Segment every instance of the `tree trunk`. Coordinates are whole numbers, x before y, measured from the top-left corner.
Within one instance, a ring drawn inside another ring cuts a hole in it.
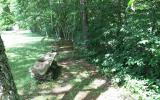
[[[10,66],[9,66],[7,57],[5,53],[5,50],[3,42],[1,38],[1,35],[0,37],[0,100],[19,100],[19,98],[16,87],[14,82],[13,77],[11,73]]]
[[[156,33],[157,29],[157,15],[156,10],[157,6],[155,1],[152,1],[151,4],[150,19],[151,21],[151,32],[152,34],[156,34],[157,36],[157,31]]]
[[[82,27],[82,31],[84,35],[83,35],[85,40],[86,38],[87,40],[88,35],[87,37],[88,33],[88,19],[86,7],[86,2],[88,1],[84,0],[80,0],[81,9],[81,13]]]
[[[122,0],[118,0],[118,21],[117,26],[118,24],[117,28],[118,26],[117,32],[117,36],[121,35],[120,34],[120,31],[122,27]]]

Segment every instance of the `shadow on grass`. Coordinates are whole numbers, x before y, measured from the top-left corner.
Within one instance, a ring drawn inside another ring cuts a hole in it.
[[[29,68],[32,67],[38,57],[42,56],[41,55],[46,53],[46,52],[51,50],[50,43],[51,42],[36,42],[32,44],[26,44],[25,46],[25,44],[19,47],[9,48],[6,49],[6,52],[9,59],[9,65],[10,63],[12,73],[15,80],[16,85],[18,89],[19,94],[21,95],[26,94],[30,94],[28,93],[36,88],[35,80],[32,79],[29,72]]]
[[[83,80],[80,82],[75,83],[73,88],[63,96],[62,100],[91,100],[91,99],[93,100],[93,98],[95,99],[99,97],[99,95],[107,90],[107,86],[105,89],[104,86],[106,86],[106,83],[102,84],[96,88],[94,88],[93,83],[94,80],[96,79],[95,76],[92,76],[88,78]]]
[[[107,90],[109,81],[111,80],[106,81],[96,74],[96,70],[91,68],[93,67],[85,62],[84,62],[79,59],[78,60],[70,59],[70,55],[66,57],[66,55],[64,55],[66,58],[62,60],[62,58],[59,63],[62,67],[63,65],[62,71],[62,75],[56,80],[51,81],[49,82],[45,82],[41,84],[36,84],[36,81],[30,77],[29,68],[33,66],[36,61],[36,59],[40,57],[41,55],[47,53],[45,52],[51,51],[51,47],[52,43],[50,40],[49,42],[45,41],[41,42],[39,41],[37,42],[20,45],[19,47],[9,48],[7,48],[7,53],[11,67],[11,70],[13,74],[18,91],[18,92],[23,99],[28,100],[32,100],[30,99],[37,100],[56,100],[54,99],[62,100],[60,99],[66,100],[70,100],[75,99],[79,100],[81,99],[83,95],[83,99],[87,98],[89,100],[92,98],[96,98],[103,92]]]
[[[66,61],[61,64],[65,67],[63,71],[66,73],[62,76],[65,77],[63,80],[67,80],[69,84],[70,83],[73,86],[69,91],[65,93],[62,99],[63,100],[89,100],[98,98],[101,93],[107,90],[109,85],[110,85],[110,80],[108,79],[107,81],[95,72],[95,69],[91,68],[94,67],[81,60],[75,60],[71,61]],[[70,75],[68,75],[68,78],[66,77],[67,73],[70,73]],[[71,66],[68,66],[69,65]]]
[[[36,98],[40,97],[44,100],[45,100],[44,97],[51,96],[55,99],[49,99],[49,97],[48,98],[47,100],[83,100],[81,99],[90,100],[94,98],[98,98],[101,93],[106,91],[110,85],[110,80],[107,80],[107,81],[104,79],[99,75],[94,73],[93,70],[89,70],[85,68],[88,66],[84,66],[83,62],[80,60],[66,60],[62,62],[59,62],[60,65],[63,66],[61,76],[56,80],[50,82],[46,82],[38,85],[35,90],[34,90],[27,94],[24,94],[23,97],[27,100],[32,100],[30,99],[37,100]],[[42,95],[43,97],[41,97]]]

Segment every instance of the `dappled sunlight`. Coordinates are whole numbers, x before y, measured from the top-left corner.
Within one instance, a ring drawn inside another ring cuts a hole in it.
[[[18,34],[26,34],[27,32],[27,34],[32,32],[29,30],[21,30],[13,31],[15,30],[11,31],[1,31],[2,34],[13,34],[11,33]]]
[[[3,34],[1,36],[4,42],[5,47],[8,48],[18,47],[22,47],[26,44],[32,44],[36,42],[38,42],[44,37],[36,37],[38,36],[32,37],[28,37],[25,33],[24,35],[23,31],[21,31],[17,34],[16,32],[16,35],[14,31],[11,31],[7,33],[3,32]]]
[[[79,93],[75,96],[74,100],[84,100],[91,91],[79,91]]]
[[[0,98],[14,98],[23,97],[19,100],[97,100],[133,100],[132,97],[137,96],[133,99],[140,100],[160,100],[160,0],[46,0],[1,0],[0,5],[0,78],[2,78],[0,84]],[[55,53],[56,56],[51,55],[47,53]],[[10,79],[10,82],[5,80]],[[18,96],[17,91],[18,91],[20,96]]]
[[[100,95],[97,99],[98,100],[134,100],[136,99],[131,97],[129,92],[125,92],[127,91],[123,88],[119,88],[111,87],[109,89],[102,93]]]
[[[61,83],[68,82],[74,86],[68,91],[67,91],[62,100],[90,100],[91,98],[91,96],[97,98],[102,91],[107,90],[107,88],[109,85],[109,79],[107,82],[105,79],[101,78],[95,74],[97,72],[93,69],[94,70],[88,70],[86,69],[90,69],[91,65],[87,64],[82,60],[71,60],[67,61],[68,60],[60,62],[60,65],[61,63],[65,72],[61,72],[64,73],[60,76],[64,77],[60,79],[62,80],[66,80],[65,79],[67,80]],[[66,65],[65,67],[62,65]]]
[[[85,100],[90,100],[98,98],[101,98],[97,100],[107,100],[105,99],[100,99],[106,96],[104,95],[110,95],[111,93],[116,91],[115,95],[112,95],[117,97],[116,93],[119,93],[118,90],[113,91],[112,89],[108,90],[108,87],[110,87],[110,80],[102,77],[98,74],[98,72],[95,67],[84,60],[82,59],[71,59],[72,54],[70,55],[64,53],[59,53],[60,58],[58,58],[58,62],[57,62],[59,66],[62,66],[62,72],[58,78],[59,79],[43,82],[37,83],[37,81],[31,78],[29,71],[29,68],[33,66],[37,59],[47,52],[51,50],[51,45],[53,44],[43,43],[41,41],[41,37],[35,37],[37,36],[32,37],[28,35],[22,33],[18,33],[12,37],[8,38],[9,35],[3,36],[4,40],[8,42],[4,42],[6,46],[7,54],[13,75],[18,91],[19,95],[26,100]],[[14,43],[10,43],[6,43],[11,41]],[[21,38],[22,40],[19,39]],[[104,92],[107,91],[109,92]]]
[[[78,73],[79,72],[74,72],[74,71],[70,73],[73,75],[77,75]]]
[[[41,40],[43,38],[41,37],[34,37],[30,38],[22,36],[16,36],[12,37],[14,36],[11,37],[10,35],[8,36],[3,36],[2,34],[2,38],[4,41],[5,47],[9,48],[16,47],[23,47],[25,43],[26,44],[30,44],[28,43],[33,44],[35,42],[37,42]]]
[[[50,46],[44,42],[41,42],[41,37],[33,36],[33,37],[31,36],[27,33],[19,32],[21,33],[16,33],[12,34],[12,32],[9,32],[5,34],[2,34],[2,38],[3,38],[5,46],[6,46],[6,53],[9,59],[9,63],[11,66],[11,70],[13,74],[18,91],[18,93],[24,97],[24,98],[28,98],[31,94],[34,94],[34,92],[38,87],[35,81],[35,80],[32,79],[29,72],[29,68],[32,67],[37,58],[41,56],[45,52],[50,50]]]
[[[63,93],[67,92],[73,88],[73,85],[69,84],[68,85],[61,87],[55,88],[51,91],[56,94]]]
[[[91,84],[88,84],[90,85],[84,88],[85,90],[90,89],[96,89],[102,86],[106,83],[106,80],[102,79],[97,79],[97,78],[93,80]]]
[[[8,54],[10,59],[13,58],[21,56],[17,54],[10,52],[12,53],[6,53]]]
[[[74,99],[75,100],[83,100],[95,89],[98,91],[97,89],[104,85],[106,82],[106,80],[101,79],[97,79],[97,78],[93,80],[89,85],[85,86],[82,90],[78,92]]]
[[[79,73],[79,77],[86,78],[90,77],[89,76],[89,73],[86,71]]]
[[[56,96],[56,99],[58,100],[62,100],[65,94],[63,93],[64,94],[60,94]]]
[[[26,99],[29,100],[55,100],[56,98],[56,96],[50,95],[39,95],[41,96],[37,96],[30,99]]]

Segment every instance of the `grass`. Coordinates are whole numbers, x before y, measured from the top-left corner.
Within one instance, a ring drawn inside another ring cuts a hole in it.
[[[46,45],[42,45],[41,43],[37,42],[33,44],[26,45],[23,47],[19,47],[7,49],[7,53],[10,63],[12,70],[13,75],[15,75],[16,83],[18,83],[18,87],[17,85],[18,89],[19,87],[23,87],[24,86],[26,82],[24,80],[28,81],[32,80],[30,78],[29,70],[28,69],[33,66],[33,65],[38,57],[39,57],[46,52],[49,51],[49,47]]]
[[[111,86],[110,85],[110,79],[107,79],[98,74],[97,72],[91,65],[84,61],[79,59],[78,60],[65,58],[68,55],[63,54],[59,55],[59,58],[60,62],[57,62],[63,67],[62,69],[62,73],[58,79],[49,82],[45,82],[40,84],[37,84],[35,80],[30,77],[29,68],[33,66],[37,59],[43,54],[44,54],[52,49],[51,47],[52,43],[51,41],[41,41],[42,37],[39,36],[26,33],[25,34],[19,33],[14,33],[14,35],[11,35],[11,33],[7,33],[2,35],[2,40],[3,38],[6,48],[6,52],[9,59],[9,64],[10,62],[11,69],[17,88],[18,92],[22,99],[29,100],[70,100],[74,99],[77,100],[81,100],[78,98],[84,98],[87,100],[92,100],[100,97],[101,98],[105,98],[105,92],[107,95],[109,94],[114,94],[118,97],[119,95],[123,95],[123,90],[121,93],[115,92],[119,90],[118,88],[113,90],[112,88],[108,90]],[[111,100],[109,96],[108,96],[107,96],[107,100]],[[105,100],[103,99],[97,99],[100,100]],[[134,99],[129,99],[132,100]]]
[[[22,34],[18,33],[5,33],[7,34],[2,34],[2,38],[4,41],[5,46],[6,48],[6,52],[9,59],[9,65],[10,63],[12,73],[15,80],[16,85],[18,90],[18,93],[21,95],[30,95],[37,87],[37,86],[34,79],[32,79],[29,72],[29,68],[33,66],[37,58],[49,51],[51,50],[50,43],[51,42],[45,41],[42,42],[40,41],[42,37],[34,35],[34,36],[29,33]]]

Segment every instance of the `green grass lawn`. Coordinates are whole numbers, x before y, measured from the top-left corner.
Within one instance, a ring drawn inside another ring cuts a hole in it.
[[[51,49],[48,48],[50,47],[46,45],[48,44],[43,44],[39,42],[37,42],[32,44],[26,45],[25,45],[22,47],[11,48],[7,49],[7,53],[10,63],[13,75],[16,80],[15,82],[16,82],[18,88],[25,87],[26,83],[27,83],[32,80],[31,79],[30,76],[29,71],[28,69],[33,66],[33,65],[38,57],[39,57],[43,54],[44,54]]]
[[[37,58],[49,51],[51,50],[51,42],[45,41],[41,42],[42,37],[40,36],[35,35],[31,35],[31,33],[9,33],[5,34],[2,34],[2,38],[4,42],[6,49],[6,53],[8,57],[10,66],[11,66],[11,70],[18,90],[18,93],[21,95],[28,95],[33,92],[32,90],[36,89],[36,87],[35,80],[32,79],[29,72],[29,68],[33,66]]]

